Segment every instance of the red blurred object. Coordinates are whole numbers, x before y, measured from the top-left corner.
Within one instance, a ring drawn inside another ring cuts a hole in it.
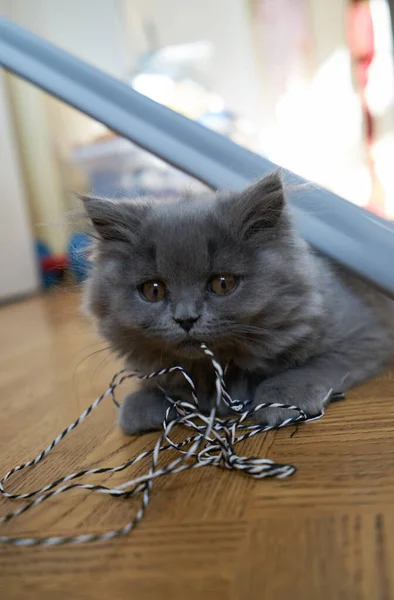
[[[347,11],[347,34],[348,44],[352,59],[360,95],[364,119],[365,133],[368,156],[368,165],[372,182],[372,193],[368,204],[365,208],[384,217],[384,200],[380,183],[377,177],[372,152],[372,147],[374,140],[374,120],[369,108],[366,96],[366,87],[368,83],[369,70],[375,54],[375,45],[373,21],[370,8],[370,4],[368,0],[350,0]]]
[[[355,68],[355,72],[362,97],[365,117],[366,133],[368,143],[372,143],[373,139],[373,120],[366,103],[365,94],[365,89],[368,82],[368,71],[374,57],[375,49],[373,23],[369,3],[367,0],[358,1],[350,3],[348,8],[347,29],[348,44]]]
[[[43,271],[46,272],[51,271],[55,271],[53,270],[64,272],[67,268],[67,260],[65,256],[45,256],[40,259],[40,265]]]
[[[347,34],[349,47],[352,57],[362,68],[361,74],[362,78],[367,77],[365,71],[370,65],[374,55],[375,49],[373,23],[368,0],[353,0],[348,7],[347,16]],[[365,78],[365,83],[368,80]]]

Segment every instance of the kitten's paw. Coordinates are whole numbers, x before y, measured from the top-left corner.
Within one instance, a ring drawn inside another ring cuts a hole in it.
[[[142,389],[127,396],[120,408],[119,415],[119,425],[124,432],[129,435],[139,434],[154,430],[161,430],[166,411],[169,405],[163,394],[155,390],[150,390]]]
[[[304,411],[308,417],[311,417],[319,415],[328,401],[328,387],[321,383],[295,380],[287,376],[277,376],[262,382],[258,387],[256,391],[253,403],[254,408],[263,403],[277,403],[289,405],[294,405]],[[254,418],[258,423],[276,427],[280,425],[289,418],[293,419],[300,415],[299,411],[274,407],[270,407],[256,411]]]

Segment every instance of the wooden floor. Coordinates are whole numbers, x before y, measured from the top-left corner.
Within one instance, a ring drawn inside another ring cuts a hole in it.
[[[235,472],[207,468],[183,473],[160,480],[154,485],[151,503],[143,521],[131,535],[106,543],[42,549],[0,546],[0,599],[38,599],[199,599],[390,600],[394,595],[394,371],[348,394],[347,401],[333,405],[322,420],[302,426],[292,439],[293,427],[257,436],[243,445],[242,454],[271,458],[296,465],[298,472],[288,480],[251,480]],[[104,390],[118,365],[106,351],[94,353],[105,345],[97,340],[90,325],[78,312],[78,295],[60,291],[53,295],[0,308],[0,473],[34,456]],[[150,434],[137,439],[127,438],[115,427],[116,411],[110,401],[103,405],[39,466],[10,483],[10,490],[28,490],[84,467],[119,464],[142,450],[151,447],[158,434]],[[119,527],[131,519],[135,502],[77,491],[52,499],[14,522],[0,526],[0,535],[54,535],[104,531]],[[0,501],[0,515],[20,504]]]

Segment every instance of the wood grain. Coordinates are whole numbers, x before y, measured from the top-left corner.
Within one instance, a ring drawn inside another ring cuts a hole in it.
[[[394,374],[393,370],[348,394],[346,401],[333,404],[323,420],[302,426],[291,439],[292,428],[257,436],[245,443],[241,452],[297,465],[297,474],[286,480],[254,481],[236,473],[207,468],[183,473],[157,481],[145,519],[131,535],[108,543],[46,549],[11,548],[0,544],[0,597],[5,600],[70,598],[119,599],[211,599],[389,600],[394,598]],[[0,308],[0,472],[33,457],[105,389],[118,364],[96,337],[90,324],[79,313],[79,294],[61,290],[54,294]],[[128,439],[117,429],[115,409],[108,401],[36,468],[14,480],[10,489],[29,489],[86,466],[116,465],[152,445],[158,434]],[[53,500],[0,529],[0,535],[49,535],[108,530],[125,524],[134,510],[134,502],[99,496],[88,496],[79,491]],[[17,506],[1,500],[0,514]]]

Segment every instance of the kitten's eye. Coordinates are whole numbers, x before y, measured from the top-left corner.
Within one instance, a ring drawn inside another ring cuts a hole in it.
[[[164,283],[160,281],[149,281],[141,284],[140,290],[145,299],[150,302],[159,302],[163,300],[166,294],[166,287]]]
[[[209,288],[214,294],[221,295],[226,295],[233,291],[237,285],[238,279],[234,275],[228,274],[222,274],[214,277],[210,280],[209,284]]]

